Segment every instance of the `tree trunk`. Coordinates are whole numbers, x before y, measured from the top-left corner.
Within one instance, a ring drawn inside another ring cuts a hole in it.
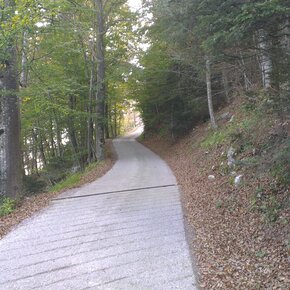
[[[63,157],[62,139],[62,135],[60,129],[59,123],[59,119],[56,111],[53,109],[52,111],[54,116],[54,120],[52,122],[52,127],[55,131],[56,138],[57,142],[57,156],[59,157]],[[49,91],[48,90],[48,95],[49,99],[53,102],[54,101],[52,96],[51,95]]]
[[[55,118],[54,122],[56,134],[57,144],[57,156],[59,157],[63,157],[62,139],[61,132],[59,126],[59,121],[56,113],[54,111]]]
[[[93,110],[93,96],[94,90],[93,92],[94,78],[94,67],[93,46],[92,48],[91,68],[90,71],[90,78],[89,97],[88,111],[87,130],[87,147],[88,155],[87,162],[90,163],[95,160],[93,152],[94,152],[93,147],[93,120],[92,116]]]
[[[227,71],[226,67],[223,67],[222,70],[222,78],[224,90],[226,101],[228,103],[229,103],[230,97],[230,89],[229,82],[228,78]]]
[[[23,36],[22,45],[22,49],[21,66],[20,83],[21,87],[27,87],[28,77],[27,57],[28,43],[28,38],[27,40],[28,35],[27,31],[24,31]]]
[[[260,57],[260,67],[262,78],[262,83],[264,88],[267,89],[271,87],[271,79],[272,65],[268,49],[269,49],[268,45],[268,41],[266,38],[266,34],[264,30],[259,30],[257,34],[258,35],[257,40],[258,38],[258,47],[260,51],[259,53]]]
[[[55,150],[56,145],[54,140],[54,136],[53,123],[52,119],[50,117],[50,123],[49,121],[50,126],[49,131],[50,129],[49,133],[50,145],[50,154],[52,158],[53,156],[53,159],[56,155],[56,148]]]
[[[38,175],[39,175],[38,168],[38,142],[39,144],[37,133],[36,134],[35,129],[32,129],[32,141],[33,139],[32,149],[31,154],[32,152],[32,172],[37,174]]]
[[[104,33],[104,13],[103,0],[95,0],[96,6],[96,14],[98,27],[97,32],[97,41],[96,45],[97,49],[97,81],[96,104],[96,112],[97,116],[96,125],[96,156],[97,160],[104,160],[105,158],[104,143],[105,145],[105,97],[106,93],[105,82],[105,56]]]
[[[1,113],[0,128],[0,194],[8,196],[12,198],[18,198],[21,194],[21,181],[22,165],[21,158],[22,160],[20,144],[20,123],[19,100],[17,95],[18,87],[17,55],[15,40],[11,38],[7,40],[7,58],[2,62],[1,67],[3,74],[0,80],[1,106],[0,113]],[[4,2],[6,8],[14,8],[14,2],[7,0]]]
[[[81,159],[79,155],[79,151],[76,133],[76,129],[75,129],[73,112],[75,109],[76,105],[76,101],[75,96],[69,96],[69,104],[70,112],[68,115],[68,127],[69,137],[73,150],[74,154],[74,158],[77,162],[77,165],[82,167],[83,165],[81,161]]]
[[[246,63],[245,63],[243,55],[241,51],[240,52],[240,65],[243,77],[244,83],[244,87],[246,91],[249,91],[251,87],[252,84],[251,83],[250,79],[248,78],[247,71]]]
[[[211,123],[212,128],[216,129],[217,127],[217,125],[215,119],[213,106],[212,97],[212,92],[211,75],[211,66],[210,61],[208,57],[206,57],[206,75],[207,91],[207,95],[209,112]]]
[[[118,135],[118,124],[117,119],[118,121],[117,110],[117,105],[115,100],[114,107],[114,137],[117,137]]]

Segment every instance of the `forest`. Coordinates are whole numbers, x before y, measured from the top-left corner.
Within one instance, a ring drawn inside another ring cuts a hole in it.
[[[134,26],[137,26],[135,13],[131,12],[125,1],[83,1],[79,2],[69,1],[2,1],[1,6],[1,120],[1,193],[14,198],[22,194],[21,188],[33,191],[42,186],[52,185],[64,178],[67,172],[73,168],[77,171],[83,169],[87,164],[104,159],[104,139],[118,135],[122,132],[124,124],[124,112],[130,112],[131,108],[128,77],[132,70],[131,60],[137,52],[138,35],[134,35]]]
[[[187,132],[196,124],[210,117],[213,128],[217,127],[214,114],[214,109],[230,102],[239,89],[249,94],[264,89],[263,102],[283,120],[289,115],[289,8],[288,1],[173,1],[143,1],[143,8],[133,11],[125,1],[26,1],[4,1],[1,5],[1,147],[1,193],[13,197],[21,195],[21,184],[45,183],[54,184],[63,178],[69,169],[81,170],[89,163],[104,159],[104,140],[119,135],[124,128],[125,115],[133,109],[141,112],[146,131],[163,131],[174,139]]]
[[[205,124],[207,135],[199,144],[208,155],[225,146],[222,150],[229,167],[220,167],[224,175],[231,175],[232,165],[256,176],[258,172],[263,172],[263,179],[253,191],[260,195],[265,182],[269,195],[264,200],[247,198],[270,222],[278,219],[280,209],[284,211],[283,223],[289,225],[290,147],[289,125],[290,105],[290,2],[286,0],[150,0],[137,1],[114,0],[0,0],[1,17],[0,36],[0,199],[3,203],[46,191],[72,174],[85,171],[88,166],[96,166],[106,158],[105,146],[107,141],[123,134],[136,126],[136,119],[140,115],[145,128],[141,141],[159,136],[167,145],[175,144]],[[226,111],[222,117],[217,112],[228,107],[235,112],[231,115]],[[243,288],[242,284],[240,289],[287,289],[248,285],[258,288]],[[217,201],[216,208],[222,207],[223,202]],[[206,289],[230,289],[211,286]],[[198,138],[193,135],[190,140],[191,144]],[[269,136],[265,133],[268,129],[272,130]]]

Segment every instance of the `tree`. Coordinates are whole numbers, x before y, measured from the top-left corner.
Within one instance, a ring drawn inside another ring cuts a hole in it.
[[[217,126],[215,119],[213,107],[212,96],[212,91],[211,74],[211,65],[210,60],[207,56],[206,58],[206,76],[207,90],[207,94],[208,102],[209,112],[212,128],[216,130]]]
[[[15,31],[11,30],[7,30],[8,34],[4,44],[4,48],[1,52],[1,80],[0,84],[1,102],[0,114],[1,112],[0,131],[0,195],[6,195],[12,198],[18,198],[21,194],[21,161],[20,138],[20,124],[19,99],[17,95],[18,87],[17,55],[16,46]],[[6,16],[4,20],[5,29],[7,29],[13,20],[15,5],[14,1],[10,0],[6,0],[4,3],[4,9]]]

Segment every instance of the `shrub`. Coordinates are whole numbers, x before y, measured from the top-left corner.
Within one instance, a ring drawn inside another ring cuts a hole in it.
[[[9,214],[13,212],[15,208],[16,204],[15,200],[12,199],[7,197],[0,197],[0,216],[4,216]]]
[[[271,170],[272,175],[276,178],[279,183],[285,186],[289,186],[290,184],[290,138],[286,147],[286,148],[274,156],[274,165],[272,166],[270,172]]]
[[[29,195],[32,194],[36,194],[44,191],[48,185],[48,180],[45,179],[45,178],[37,176],[38,175],[31,175],[29,176],[25,176],[23,179],[23,185],[25,194]]]

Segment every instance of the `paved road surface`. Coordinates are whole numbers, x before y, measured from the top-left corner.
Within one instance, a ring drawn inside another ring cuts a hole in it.
[[[36,216],[27,220],[0,241],[0,290],[25,289],[78,289],[123,290],[168,290],[173,289],[192,290],[196,289],[194,277],[184,231],[183,218],[178,189],[175,178],[165,163],[157,156],[134,140],[134,134],[125,138],[115,140],[114,145],[119,158],[113,169],[100,179],[79,189],[67,192]]]

